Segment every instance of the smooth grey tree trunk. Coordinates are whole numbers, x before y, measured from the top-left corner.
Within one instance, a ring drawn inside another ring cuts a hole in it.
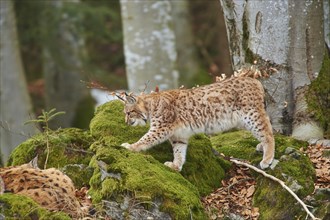
[[[313,79],[312,75],[320,70],[324,51],[323,34],[322,18],[323,14],[322,2],[318,1],[296,1],[292,0],[272,1],[253,1],[231,0],[219,0],[222,6],[224,11],[233,69],[237,70],[255,62],[261,67],[277,69],[277,72],[273,74],[267,79],[263,79],[263,84],[267,91],[267,110],[270,116],[273,127],[276,131],[287,134],[291,134],[298,138],[302,139],[319,138],[323,135],[322,130],[309,116],[307,111],[304,93],[307,87]],[[311,42],[316,46],[311,48]]]
[[[323,8],[322,1],[299,1],[289,0],[289,12],[290,16],[289,24],[290,30],[289,35],[290,41],[289,56],[288,61],[291,68],[289,70],[292,76],[292,83],[295,106],[294,110],[292,136],[299,139],[309,140],[313,138],[317,138],[319,139],[323,137],[323,131],[319,125],[311,118],[308,112],[305,96],[308,89],[308,85],[317,77],[318,73],[321,68],[324,55],[324,48]]]
[[[179,72],[180,77],[180,84],[187,85],[193,85],[193,81],[200,72],[200,68],[198,59],[191,25],[190,18],[189,8],[189,4],[188,0],[180,0],[178,1],[171,1],[172,7],[172,13],[174,28],[176,49],[178,58],[177,59],[177,68]]]
[[[34,113],[33,113],[31,101],[28,92],[20,53],[17,34],[16,23],[12,1],[0,1],[0,80],[0,140],[2,156],[3,161],[6,162],[11,151],[18,145],[37,132],[37,128],[33,125],[24,125],[24,123],[33,118]]]
[[[324,36],[327,48],[329,53],[330,53],[330,1],[328,0],[323,0],[323,4],[324,18]]]
[[[46,91],[46,104],[47,110],[54,108],[58,111],[65,111],[66,113],[58,117],[53,121],[51,121],[51,128],[55,129],[61,127],[68,127],[72,126],[76,116],[79,105],[88,94],[88,90],[82,82],[84,69],[83,68],[83,62],[86,57],[85,45],[83,33],[78,25],[81,17],[73,15],[66,11],[65,8],[68,4],[79,6],[80,0],[51,0],[45,2],[47,13],[51,13],[50,20],[44,19],[48,23],[43,24],[47,32],[44,41],[44,49],[43,53],[44,57],[44,61],[43,65]]]
[[[137,0],[133,1],[127,0],[120,0],[121,6],[124,36],[124,48],[128,86],[130,91],[135,92],[140,92],[145,90],[145,84],[149,82],[146,92],[153,90],[158,86],[160,90],[170,89],[178,87],[178,72],[175,66],[177,59],[177,55],[175,43],[175,35],[173,29],[172,10],[170,0],[161,0],[149,1]]]

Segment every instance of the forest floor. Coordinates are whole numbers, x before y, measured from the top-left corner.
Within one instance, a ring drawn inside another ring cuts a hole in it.
[[[256,180],[251,174],[249,169],[241,166],[234,165],[229,172],[228,178],[222,181],[222,187],[217,189],[213,193],[201,199],[206,211],[209,215],[210,219],[222,219],[226,216],[230,215],[231,218],[240,219],[239,215],[245,219],[254,220],[258,219],[259,213],[259,209],[253,206],[253,195],[255,191],[256,184]],[[315,189],[322,188],[330,188],[330,146],[317,145],[313,145],[304,150],[303,148],[299,149],[307,155],[308,155],[315,168],[317,177],[314,183]]]
[[[253,206],[253,197],[256,187],[256,179],[251,174],[249,168],[233,165],[228,173],[228,177],[222,181],[222,187],[217,189],[206,197],[202,198],[203,205],[211,220],[222,219],[226,216],[230,217],[230,219],[242,219],[257,220],[259,216],[259,208]],[[315,168],[316,172],[315,189],[322,188],[330,188],[330,145],[322,146],[324,145],[312,145],[314,146],[309,146],[305,149],[301,148],[300,150],[310,158]],[[84,187],[78,191],[76,195],[87,209],[92,206],[91,200],[87,195],[87,188]],[[111,220],[103,213],[98,215],[98,219]],[[86,217],[84,219],[95,219]]]

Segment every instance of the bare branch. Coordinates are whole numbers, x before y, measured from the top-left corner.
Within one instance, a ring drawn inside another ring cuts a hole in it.
[[[275,177],[256,167],[241,161],[239,161],[235,159],[230,159],[230,161],[238,165],[242,165],[251,169],[255,171],[272,180],[277,182],[293,196],[302,206],[308,215],[314,220],[322,220],[318,218],[317,218],[309,211],[307,205],[291,190],[288,186],[287,187],[283,181]]]

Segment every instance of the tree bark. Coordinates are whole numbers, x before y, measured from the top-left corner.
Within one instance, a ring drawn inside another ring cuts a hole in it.
[[[177,60],[177,56],[175,42],[175,37],[173,29],[172,10],[170,0],[145,1],[139,0],[134,1],[126,0],[120,0],[121,6],[124,36],[124,48],[128,86],[130,91],[134,92],[149,91],[154,90],[157,85],[162,90],[174,88],[178,88],[178,72],[175,66]],[[145,89],[145,84],[149,81],[147,89]]]
[[[83,62],[86,58],[85,44],[83,34],[79,26],[81,17],[72,14],[72,10],[68,11],[68,7],[79,6],[80,0],[52,0],[45,3],[45,9],[49,17],[44,25],[46,32],[44,42],[44,49],[43,53],[44,59],[43,67],[44,71],[46,95],[46,106],[47,110],[55,108],[59,111],[64,111],[67,113],[60,116],[50,123],[51,128],[68,127],[72,126],[77,114],[77,110],[84,99],[88,99],[88,90],[82,82],[83,78]]]
[[[319,139],[323,137],[323,129],[311,118],[307,108],[307,104],[305,96],[308,89],[308,85],[316,78],[318,73],[321,68],[324,55],[323,8],[322,1],[299,1],[289,0],[289,9],[288,11],[290,15],[289,24],[290,30],[289,34],[290,42],[288,62],[290,67],[289,71],[292,76],[292,86],[295,105],[293,117],[293,123],[292,136],[299,139],[307,140],[316,138]]]
[[[24,125],[25,122],[33,118],[33,113],[31,101],[28,93],[19,47],[16,27],[16,23],[12,1],[0,1],[0,34],[1,38],[0,49],[0,124],[0,139],[3,162],[7,160],[10,153],[16,146],[37,132],[35,125]]]
[[[174,29],[175,36],[175,40],[177,55],[177,68],[180,74],[180,84],[188,86],[193,86],[193,81],[200,72],[200,68],[196,49],[191,26],[189,10],[189,5],[187,0],[182,0],[180,1],[171,1],[172,7],[173,8],[172,13]]]
[[[323,0],[323,4],[324,20],[324,36],[326,44],[328,51],[329,55],[330,53],[330,21],[330,1],[328,0]]]
[[[322,64],[324,44],[323,47],[319,43],[323,38],[322,24],[321,20],[323,15],[322,3],[318,2],[285,0],[286,1],[252,1],[230,0],[220,0],[224,13],[227,29],[227,33],[230,44],[230,49],[232,60],[233,69],[237,70],[249,64],[278,70],[268,78],[261,80],[267,92],[266,98],[267,102],[267,110],[270,116],[273,127],[276,131],[287,134],[292,134],[296,137],[301,139],[320,138],[322,135],[322,130],[308,115],[305,99],[304,92],[300,92],[302,87],[308,86],[313,78],[308,76],[319,71]],[[317,45],[312,50],[311,45],[307,45],[307,41],[312,42],[311,36]],[[313,21],[309,20],[312,16],[316,17]],[[310,36],[306,38],[306,32]],[[303,127],[309,129],[299,129]],[[315,27],[311,27],[312,23]]]

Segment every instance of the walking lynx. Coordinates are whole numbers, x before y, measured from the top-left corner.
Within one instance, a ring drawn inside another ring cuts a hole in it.
[[[263,158],[260,164],[260,168],[265,169],[271,164],[274,157],[274,141],[271,124],[264,108],[264,91],[262,85],[258,80],[247,77],[239,77],[229,79],[200,87],[191,89],[178,89],[151,93],[138,96],[132,95],[126,95],[125,99],[121,99],[125,102],[124,114],[126,123],[132,126],[144,125],[150,120],[150,129],[140,140],[132,144],[125,143],[121,146],[133,151],[140,151],[148,149],[167,140],[169,140],[173,148],[174,157],[173,161],[165,162],[165,165],[180,172],[185,161],[188,140],[192,135],[200,133],[212,134],[228,130],[234,128],[244,128],[252,132],[253,134],[260,142],[256,147],[258,151],[263,151]]]

